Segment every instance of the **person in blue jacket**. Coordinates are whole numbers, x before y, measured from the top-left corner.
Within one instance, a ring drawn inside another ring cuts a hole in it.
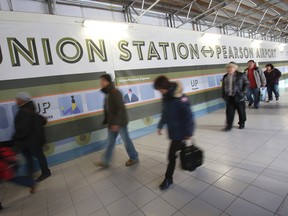
[[[167,125],[168,133],[169,138],[171,141],[168,158],[169,162],[167,168],[164,181],[159,186],[161,190],[167,189],[173,182],[173,174],[175,169],[176,163],[176,153],[185,147],[185,141],[192,139],[194,131],[194,119],[189,100],[183,93],[183,88],[181,82],[173,82],[169,81],[167,77],[163,76],[159,76],[154,83],[154,88],[162,94],[163,98],[163,106],[161,119],[158,125],[158,134],[162,136],[162,130],[165,125]]]

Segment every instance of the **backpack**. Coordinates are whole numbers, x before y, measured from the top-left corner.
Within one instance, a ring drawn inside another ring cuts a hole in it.
[[[15,177],[18,165],[18,161],[16,155],[16,153],[11,149],[13,148],[1,146],[0,149],[0,180],[4,181],[8,181]]]

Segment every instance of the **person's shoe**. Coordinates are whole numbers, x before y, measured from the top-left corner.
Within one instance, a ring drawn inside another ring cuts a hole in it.
[[[139,159],[135,160],[130,159],[126,162],[125,166],[128,167],[132,166],[138,163],[139,161]]]
[[[0,205],[0,211],[3,210],[3,207],[1,202]]]
[[[30,189],[30,194],[34,194],[36,192],[37,184],[33,185]]]
[[[239,127],[239,129],[244,129],[245,127],[244,123],[243,125],[242,123]]]
[[[259,109],[259,107],[258,106],[254,106],[255,109]]]
[[[276,97],[276,101],[278,101],[279,100],[279,96],[277,99]]]
[[[173,180],[165,179],[164,180],[159,186],[160,190],[165,190],[169,188],[171,184],[172,185],[173,184]]]
[[[50,171],[44,174],[41,174],[36,180],[36,182],[40,182],[46,179],[51,176],[51,172]]]
[[[93,164],[98,167],[104,168],[105,169],[109,168],[109,164],[99,161],[98,162],[94,162]]]
[[[271,100],[267,100],[267,103],[271,102],[269,101]]]
[[[248,106],[251,107],[253,104],[253,102],[249,102]]]
[[[231,128],[229,127],[224,127],[226,128],[222,129],[222,131],[227,132],[231,131]]]

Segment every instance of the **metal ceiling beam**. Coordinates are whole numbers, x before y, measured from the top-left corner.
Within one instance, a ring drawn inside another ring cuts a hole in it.
[[[48,2],[48,8],[49,14],[55,14],[56,2],[56,0],[48,0],[47,4]]]
[[[254,24],[250,26],[246,27],[242,29],[241,28],[236,32],[229,35],[232,35],[241,31],[250,29],[254,27],[263,24],[261,23],[266,23],[266,22],[282,17],[280,16],[284,16],[288,14],[288,11],[283,14],[273,17],[265,19],[264,19],[260,22]]]
[[[266,2],[248,10],[243,13],[236,15],[233,16],[226,20],[221,23],[215,24],[215,25],[210,27],[210,28],[214,27],[218,25],[218,26],[229,25],[233,23],[242,19],[244,20],[247,17],[255,13],[255,11],[259,11],[260,9],[264,9],[271,8],[276,5],[282,2],[282,0],[280,0],[275,3],[272,4],[272,5],[268,2]],[[243,17],[244,15],[244,19]],[[267,6],[269,7],[266,7]]]
[[[9,8],[10,11],[13,11],[13,7],[12,0],[7,0],[7,1]]]
[[[136,18],[134,22],[137,23],[141,18],[142,17],[149,11],[158,3],[159,3],[160,0],[156,0],[151,6],[144,11]],[[144,1],[146,0],[142,0]]]
[[[197,0],[194,0],[192,1],[183,7],[179,10],[173,13],[172,15],[176,15],[181,12],[188,7],[191,7],[189,6],[193,5],[193,3]]]
[[[240,6],[242,2],[242,0],[240,0],[235,11],[234,16],[236,16],[240,7]]]
[[[226,0],[222,2],[209,9],[193,18],[191,18],[186,21],[178,26],[176,27],[178,28],[190,22],[196,21],[210,15],[221,8],[226,6],[232,3],[234,1],[232,0]]]

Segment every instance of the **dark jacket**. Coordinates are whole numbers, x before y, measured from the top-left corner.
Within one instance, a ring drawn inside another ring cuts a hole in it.
[[[158,125],[158,128],[161,129],[167,124],[168,129],[168,133],[169,139],[177,141],[182,141],[189,137],[193,136],[194,130],[194,119],[193,114],[191,110],[191,106],[187,97],[183,93],[182,84],[177,82],[178,83],[171,83],[171,87],[168,92],[164,95],[162,100],[163,104],[162,114],[161,119]]]
[[[245,96],[247,89],[249,85],[249,82],[246,75],[243,73],[237,71],[234,73],[233,82],[233,89],[235,100],[236,102],[240,102],[245,100]],[[224,75],[222,81],[222,98],[226,101],[229,97],[229,92],[227,92],[227,88],[225,79],[228,77],[228,73]]]
[[[13,136],[13,140],[19,148],[23,148],[27,149],[28,148],[30,149],[42,147],[45,143],[45,131],[44,126],[47,122],[47,120],[36,112],[36,108],[33,102],[34,101],[30,101],[25,104],[19,107],[19,110],[15,118],[15,132]]]
[[[274,85],[278,85],[279,84],[279,80],[281,76],[281,72],[278,69],[274,68],[271,72],[265,71],[264,72],[266,79],[267,83],[266,86],[269,87]]]
[[[122,95],[118,89],[111,83],[111,84],[101,90],[102,92],[106,94],[106,96],[104,102],[104,119],[103,124],[108,124],[108,126],[116,125],[119,126],[126,126],[128,123],[128,118]]]

